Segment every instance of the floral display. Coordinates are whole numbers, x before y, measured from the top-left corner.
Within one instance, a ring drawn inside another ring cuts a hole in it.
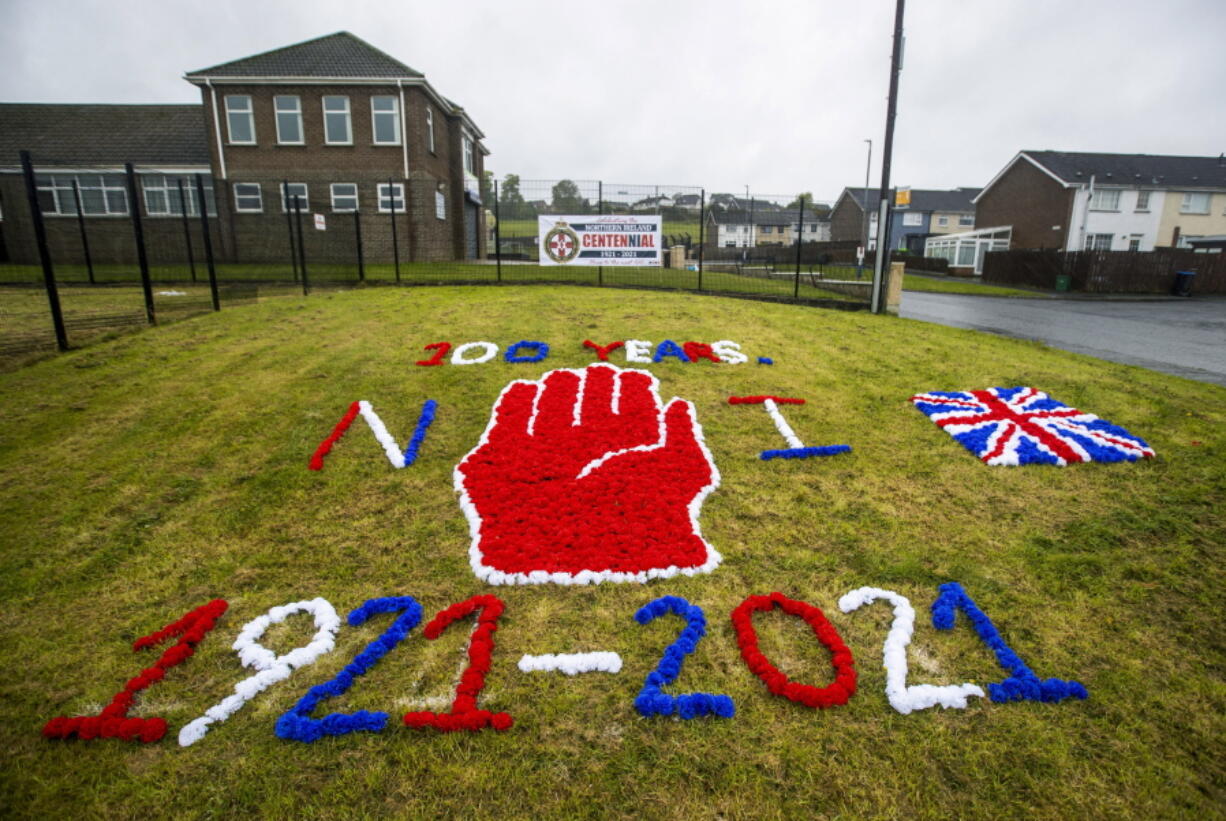
[[[510,346],[503,355],[506,362],[513,363],[533,363],[542,361],[548,356],[550,348],[548,344],[538,341],[521,340]],[[535,351],[529,355],[520,355],[519,351],[525,348],[531,348]]]
[[[450,342],[444,341],[425,345],[424,350],[435,350],[436,352],[430,359],[417,361],[415,365],[422,366],[439,366],[444,364],[444,359],[447,353],[451,350],[452,346]]]
[[[128,716],[137,694],[164,678],[167,670],[183,662],[194,654],[195,648],[214,627],[229,605],[225,600],[216,599],[194,610],[158,631],[137,639],[132,650],[138,651],[156,646],[176,637],[178,642],[166,649],[154,664],[127,682],[125,686],[97,716],[58,717],[48,721],[42,730],[42,736],[51,739],[66,739],[76,735],[79,739],[111,738],[148,743],[159,740],[166,734],[167,724],[164,718],[137,718]]]
[[[596,652],[561,654],[523,655],[518,663],[518,667],[522,672],[545,671],[558,671],[570,676],[588,672],[603,672],[615,674],[622,670],[622,659],[618,653],[597,651]]]
[[[758,357],[757,362],[762,365],[773,365],[773,359],[766,357]]]
[[[553,369],[536,381],[517,380],[506,386],[495,403],[490,422],[477,445],[454,470],[455,487],[471,530],[470,563],[477,576],[490,584],[587,584],[608,581],[641,583],[651,579],[710,572],[722,561],[719,553],[702,537],[697,518],[704,498],[719,485],[719,475],[690,402],[675,398],[662,407],[657,378],[645,371],[595,363],[582,370]]]
[[[423,633],[427,639],[434,640],[452,623],[478,611],[477,625],[471,637],[468,649],[469,665],[461,675],[451,710],[446,713],[422,711],[405,713],[402,723],[411,728],[430,727],[443,732],[460,731],[478,731],[488,727],[498,731],[504,731],[512,726],[513,718],[505,712],[494,713],[477,707],[477,699],[485,684],[485,677],[490,668],[497,622],[504,609],[503,601],[492,595],[484,594],[450,606],[439,612],[424,628]]]
[[[696,362],[700,359],[706,359],[713,362],[718,363],[722,361],[716,353],[711,345],[699,342],[688,341],[682,345],[685,354],[689,361]]]
[[[180,746],[190,746],[205,736],[211,724],[225,721],[251,699],[270,686],[291,676],[294,670],[311,664],[321,656],[333,650],[340,620],[331,604],[322,597],[273,607],[268,612],[245,624],[231,647],[238,652],[241,665],[258,670],[256,674],[236,684],[232,695],[205,711],[204,715],[190,722],[181,729],[178,737]],[[287,617],[300,612],[312,613],[317,631],[308,644],[279,656],[257,642],[272,624],[283,622]]]
[[[334,444],[343,436],[360,412],[360,402],[354,401],[349,407],[346,413],[334,428],[327,438],[323,440],[310,459],[308,466],[310,470],[318,471],[322,470],[324,457],[329,454]]]
[[[652,363],[660,363],[665,357],[674,357],[683,362],[687,363],[691,361],[682,347],[678,345],[672,340],[663,340],[657,347],[655,352],[652,357]]]
[[[333,446],[347,431],[356,417],[361,414],[393,467],[399,469],[413,464],[429,427],[433,422],[438,403],[434,400],[426,400],[413,434],[403,453],[383,422],[368,401],[361,400],[351,404],[346,414],[335,427],[330,435],[321,443],[312,456],[308,466],[312,470],[322,470],[324,457],[329,454]]]
[[[762,404],[778,430],[790,447],[783,449],[771,449],[760,452],[759,458],[766,461],[778,458],[794,459],[833,455],[850,452],[852,447],[845,445],[836,445],[811,447],[805,446],[784,418],[778,408],[779,404],[804,405],[806,400],[799,398],[789,398],[770,395],[755,395],[751,396],[733,396],[728,399],[730,405],[753,404]]]
[[[386,631],[373,641],[329,682],[311,687],[297,703],[277,720],[275,730],[277,737],[311,743],[326,735],[339,736],[359,731],[378,732],[384,729],[389,718],[388,713],[362,710],[349,714],[333,713],[322,719],[314,719],[309,716],[321,701],[339,696],[348,691],[357,677],[364,674],[406,637],[421,620],[422,608],[412,596],[372,598],[349,614],[347,620],[350,626],[359,626],[375,615],[386,613],[400,614]]]
[[[706,620],[702,609],[682,598],[674,596],[663,596],[640,608],[633,617],[641,624],[647,624],[660,616],[670,613],[680,616],[686,621],[686,626],[677,638],[665,651],[655,670],[648,674],[634,704],[639,714],[649,717],[655,715],[676,715],[683,720],[708,715],[731,719],[735,713],[734,703],[729,696],[698,692],[674,696],[663,692],[662,687],[675,681],[680,673],[685,657],[692,653],[706,632]]]
[[[906,653],[914,631],[915,611],[907,598],[895,592],[873,587],[861,587],[844,595],[838,602],[841,611],[847,613],[878,600],[888,601],[893,607],[894,619],[883,645],[883,665],[887,674],[886,692],[889,703],[900,713],[905,714],[939,705],[945,708],[966,709],[969,696],[985,697],[983,689],[971,683],[938,686],[925,684],[907,686],[908,665]]]
[[[598,345],[590,340],[585,340],[582,344],[586,347],[593,349],[596,353],[600,361],[608,361],[608,356],[612,351],[623,347],[625,343],[622,341],[615,341],[605,346]]]
[[[494,359],[498,351],[498,346],[494,343],[478,341],[463,344],[455,348],[450,361],[454,365],[466,365],[481,364]],[[479,355],[471,359],[465,358],[468,353],[476,350],[482,351]]]
[[[946,631],[954,627],[957,610],[962,610],[971,622],[980,639],[994,654],[1001,667],[1012,674],[1001,682],[987,685],[989,697],[992,702],[1027,701],[1058,702],[1068,698],[1087,699],[1089,693],[1081,683],[1053,678],[1041,680],[1005,642],[992,622],[956,582],[941,584],[931,608],[933,627]]]
[[[434,420],[438,404],[436,400],[430,399],[423,403],[423,407],[414,431],[404,452],[402,460],[405,467],[414,464],[418,456],[421,445],[430,426]]]
[[[1071,463],[1133,461],[1154,456],[1154,451],[1139,437],[1092,414],[1070,407],[1029,386],[957,392],[936,391],[912,396],[910,400],[919,410],[985,463],[992,465],[1048,464],[1065,466]]]
[[[731,618],[743,659],[754,674],[764,682],[771,693],[812,708],[826,708],[847,703],[856,690],[857,675],[852,654],[835,629],[816,606],[789,598],[777,592],[766,595],[751,595],[733,610]],[[810,625],[819,641],[830,650],[835,676],[833,683],[826,687],[818,687],[795,682],[775,667],[760,650],[758,636],[751,617],[755,611],[769,611],[777,606],[786,613],[800,618]]]

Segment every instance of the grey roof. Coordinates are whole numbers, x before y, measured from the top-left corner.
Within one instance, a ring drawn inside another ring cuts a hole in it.
[[[349,33],[344,31],[211,67],[187,73],[187,78],[230,77],[399,78],[420,78],[424,75]]]
[[[982,190],[978,188],[959,187],[951,190],[911,189],[911,204],[901,210],[928,212],[935,211],[973,213],[975,209],[972,201]],[[865,208],[866,191],[863,187],[849,188],[844,189],[861,208]],[[868,210],[876,211],[880,202],[879,189],[867,189]]]
[[[753,211],[752,223],[756,225],[791,225],[797,222],[799,215],[799,210]],[[738,210],[714,210],[709,212],[715,224],[745,224],[749,222],[749,212]],[[805,223],[812,221],[817,222],[828,221],[831,216],[829,206],[819,203],[813,211],[806,207],[804,218]]]
[[[1041,165],[1066,183],[1088,183],[1091,175],[1095,176],[1097,184],[1120,184],[1134,186],[1226,188],[1226,157],[1203,157],[1133,154],[1114,154],[1026,150],[1021,152]]]
[[[208,143],[209,132],[202,105],[124,105],[0,103],[0,166],[18,166],[20,149],[30,151],[35,165],[120,165],[126,162],[145,165],[208,165],[210,161]]]

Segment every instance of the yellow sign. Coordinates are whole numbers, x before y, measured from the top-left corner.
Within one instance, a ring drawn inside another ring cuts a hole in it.
[[[901,188],[896,189],[895,198],[895,207],[908,207],[911,202],[911,188]]]

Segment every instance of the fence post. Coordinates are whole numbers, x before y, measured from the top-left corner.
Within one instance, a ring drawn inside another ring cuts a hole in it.
[[[794,287],[794,300],[798,300],[799,296],[800,273],[801,267],[801,253],[803,241],[804,199],[803,195],[798,197],[799,201],[797,244]]]
[[[45,229],[37,195],[37,189],[29,152],[22,149],[20,157],[30,211],[43,273],[45,288],[48,298],[58,349],[63,351],[68,349],[68,341],[51,260],[47,243]]]
[[[598,180],[598,214],[603,216],[603,182]],[[603,266],[598,266],[598,286],[603,286]]]
[[[204,250],[209,277],[211,296],[214,311],[220,311],[219,295],[207,213],[207,202],[205,198],[202,174],[196,173],[195,182],[198,199]]]
[[[140,201],[137,195],[137,189],[134,169],[132,163],[128,162],[125,166],[134,234],[137,247],[138,260],[146,308],[147,320],[150,325],[156,324],[154,303],[143,232],[143,226],[140,213]]]
[[[293,280],[297,281],[299,277],[298,270],[297,253],[295,247],[295,239],[293,215],[290,205],[288,182],[283,179],[282,188],[282,196],[283,208],[286,214],[289,245],[291,256],[291,262],[293,274]]]
[[[698,256],[698,290],[702,292],[703,284],[703,271],[705,239],[705,187],[700,194],[700,228]]]
[[[297,229],[297,235],[298,253],[300,260],[303,290],[303,296],[309,295],[309,282],[304,249],[302,225],[301,220],[301,201],[296,195],[293,200],[294,206],[294,219]]]
[[[354,214],[354,220],[357,258],[358,264],[358,277],[360,282],[365,282],[363,249],[360,219],[360,212],[355,209]]]
[[[500,284],[502,280],[501,257],[500,225],[501,223],[500,215],[498,182],[496,178],[494,181],[494,204],[495,224],[494,228],[495,238],[495,252],[497,276],[497,280]]]
[[[96,283],[89,246],[78,182],[74,175],[73,182],[73,186],[74,196],[83,251],[87,269],[89,283],[92,285]]]
[[[390,177],[387,182],[390,215],[395,274],[395,279],[398,284],[401,282],[400,267],[395,217],[396,213],[394,190],[392,180]],[[406,201],[406,212],[408,207],[408,198],[409,194],[408,187],[409,182],[406,178],[405,185],[404,194]]]
[[[183,224],[186,248],[189,263],[191,279],[194,284],[197,280],[194,262],[194,257],[190,235],[189,222],[187,212],[187,200],[182,178],[178,178],[178,185],[180,196],[181,215]]]

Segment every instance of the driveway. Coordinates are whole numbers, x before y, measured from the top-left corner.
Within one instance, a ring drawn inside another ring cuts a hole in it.
[[[1053,347],[1201,381],[1226,386],[1226,298],[1205,297],[1182,300],[1160,300],[1020,299],[956,295],[909,291],[903,293],[900,316],[954,327],[967,328],[1023,339],[1043,341]]]

